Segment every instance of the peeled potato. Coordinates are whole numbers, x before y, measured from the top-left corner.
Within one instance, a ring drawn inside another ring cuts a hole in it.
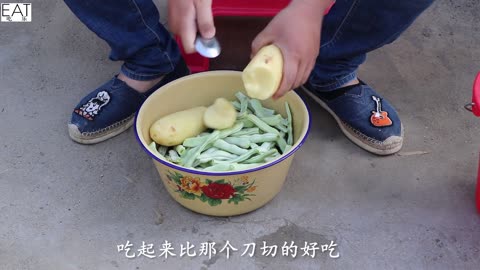
[[[215,100],[214,104],[208,107],[203,117],[204,123],[207,127],[214,129],[222,129],[229,128],[233,126],[236,120],[237,112],[234,107],[229,101],[224,98],[219,98]]]
[[[261,48],[242,72],[242,78],[248,97],[263,100],[270,98],[278,89],[282,78],[283,64],[283,57],[280,49],[276,46],[272,44]]]
[[[164,146],[173,146],[182,144],[185,139],[190,137],[194,137],[206,130],[206,126],[204,125],[203,116],[207,109],[208,108],[202,106],[186,110],[173,113],[163,117],[156,121],[150,128],[150,137],[157,143]]]

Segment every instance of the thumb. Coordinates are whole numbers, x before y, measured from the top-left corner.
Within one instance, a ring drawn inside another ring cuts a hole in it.
[[[214,25],[214,21],[212,11],[212,0],[206,0],[204,1],[194,1],[195,5],[196,13],[196,18],[198,29],[202,37],[207,39],[214,38],[216,30]]]
[[[272,43],[273,42],[273,38],[272,37],[269,33],[264,30],[264,31],[261,32],[256,36],[251,45],[251,53],[250,57],[253,58],[261,48]]]

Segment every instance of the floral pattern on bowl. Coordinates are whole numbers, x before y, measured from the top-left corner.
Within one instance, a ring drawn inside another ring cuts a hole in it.
[[[193,200],[199,199],[199,200],[212,206],[220,205],[225,201],[236,205],[240,202],[247,200],[251,201],[250,197],[256,195],[252,193],[257,189],[254,179],[251,183],[247,175],[241,176],[232,181],[227,181],[224,179],[214,181],[209,179],[202,181],[199,177],[195,177],[188,175],[183,175],[177,172],[167,171],[166,175],[168,180],[168,185],[184,199]]]

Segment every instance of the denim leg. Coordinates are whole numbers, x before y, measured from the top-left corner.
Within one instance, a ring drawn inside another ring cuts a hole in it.
[[[310,76],[309,83],[319,91],[331,91],[356,78],[357,67],[365,61],[367,53],[392,42],[398,38],[403,31],[407,29],[420,14],[432,4],[434,0],[386,0],[382,1],[374,0],[337,0],[329,14],[325,16],[323,24],[321,49],[315,67]]]
[[[121,69],[124,74],[129,77],[136,80],[149,80],[157,78],[172,71],[177,63],[180,59],[180,53],[176,43],[172,38],[170,34],[159,21],[159,14],[153,0],[64,0],[75,15],[92,31],[108,43],[111,48],[110,59],[114,61],[125,61]]]

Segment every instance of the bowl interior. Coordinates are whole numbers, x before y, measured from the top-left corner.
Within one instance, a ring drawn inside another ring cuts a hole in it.
[[[168,114],[198,106],[210,106],[214,102],[216,98],[223,97],[229,100],[236,100],[235,95],[239,90],[245,93],[240,71],[210,71],[187,76],[174,81],[164,86],[159,90],[153,93],[144,103],[141,107],[138,113],[135,125],[137,136],[143,147],[151,156],[155,156],[147,147],[152,141],[149,135],[150,126],[158,119]],[[290,152],[295,152],[303,142],[308,132],[310,121],[308,110],[304,102],[294,91],[291,91],[280,99],[276,100],[270,99],[261,102],[265,107],[273,109],[284,117],[286,117],[285,101],[288,101],[292,112],[294,137],[294,144]],[[290,153],[286,153],[278,158],[280,158]],[[162,163],[170,163],[163,160]],[[272,163],[276,160],[268,162]]]

